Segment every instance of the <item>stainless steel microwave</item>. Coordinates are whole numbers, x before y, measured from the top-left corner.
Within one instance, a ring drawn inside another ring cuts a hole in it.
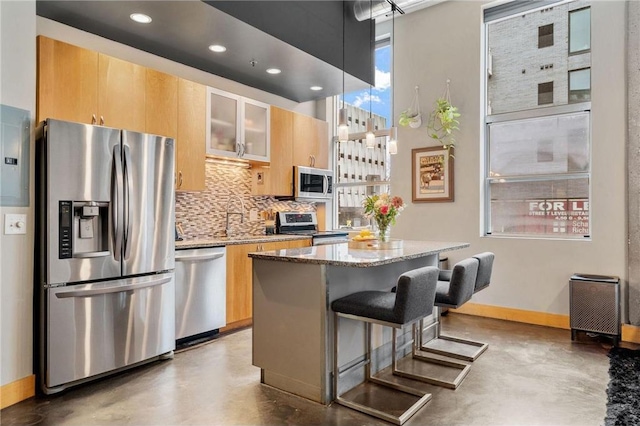
[[[333,197],[333,181],[334,175],[332,170],[314,168],[299,166],[294,166],[294,198],[301,200],[316,201],[325,202]]]

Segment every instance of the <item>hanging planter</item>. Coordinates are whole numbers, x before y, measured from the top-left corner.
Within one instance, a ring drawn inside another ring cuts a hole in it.
[[[398,124],[404,127],[408,126],[412,128],[419,128],[422,124],[422,120],[419,101],[419,87],[415,85],[415,92],[413,100],[410,108],[402,112],[399,117]]]
[[[430,137],[438,141],[443,147],[449,150],[455,146],[455,142],[454,131],[459,130],[459,121],[457,120],[460,115],[457,108],[451,104],[449,86],[451,81],[447,79],[447,86],[444,95],[436,100],[436,108],[430,115],[427,127]]]

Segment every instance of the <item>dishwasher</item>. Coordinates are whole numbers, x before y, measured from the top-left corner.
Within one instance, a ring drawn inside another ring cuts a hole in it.
[[[215,247],[207,248],[176,250],[175,258],[176,340],[179,343],[217,333],[218,329],[226,325],[226,247]]]

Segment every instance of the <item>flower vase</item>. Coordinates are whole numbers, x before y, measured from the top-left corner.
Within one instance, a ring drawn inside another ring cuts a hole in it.
[[[382,242],[388,242],[390,239],[390,224],[386,223],[377,222],[378,234],[378,239]]]

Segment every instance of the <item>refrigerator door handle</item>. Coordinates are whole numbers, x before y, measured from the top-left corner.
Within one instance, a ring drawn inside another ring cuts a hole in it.
[[[118,285],[106,287],[80,290],[74,290],[66,292],[55,293],[57,298],[88,297],[106,294],[130,291],[157,286],[170,282],[173,278],[170,276],[164,276],[163,278],[126,285]]]
[[[113,152],[113,169],[111,194],[112,206],[111,210],[113,231],[113,245],[114,249],[113,254],[115,260],[120,261],[121,259],[123,232],[121,220],[123,216],[123,196],[122,192],[123,184],[123,175],[121,155],[121,149],[119,145],[115,145]]]
[[[128,259],[130,255],[131,249],[130,234],[131,236],[131,225],[133,221],[130,196],[133,192],[133,181],[131,168],[133,164],[131,160],[129,146],[124,144],[124,177],[126,180],[126,187],[124,200],[125,227],[124,234],[124,259]]]

